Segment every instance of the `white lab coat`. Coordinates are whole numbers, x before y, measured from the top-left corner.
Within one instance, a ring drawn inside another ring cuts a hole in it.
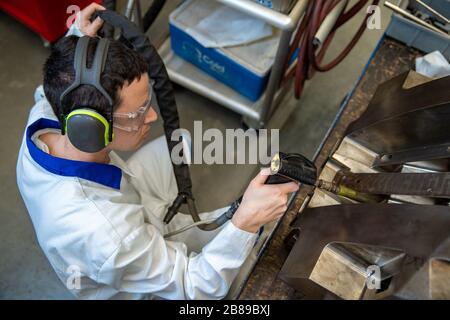
[[[167,227],[161,220],[178,192],[165,139],[161,137],[144,146],[125,162],[112,151],[110,164],[97,164],[56,158],[48,154],[48,149],[39,138],[39,134],[59,129],[59,124],[45,96],[32,108],[17,162],[17,183],[33,224],[39,244],[60,279],[78,299],[138,299],[153,298],[176,299],[219,299],[225,297],[231,284],[255,243],[257,235],[239,229],[229,222],[215,232],[205,232],[195,228],[165,241],[163,235],[193,222],[188,215],[178,214]],[[203,219],[215,217],[224,212],[226,208],[201,215]]]

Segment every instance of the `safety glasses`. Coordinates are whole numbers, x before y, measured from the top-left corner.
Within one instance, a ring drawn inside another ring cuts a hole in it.
[[[137,131],[141,128],[144,123],[146,115],[150,108],[151,104],[151,98],[149,97],[143,106],[139,107],[136,112],[122,113],[117,113],[117,112],[113,114],[113,127],[129,132]]]
[[[148,98],[143,105],[138,108],[136,112],[121,113],[115,112],[113,115],[113,127],[129,132],[139,131],[143,125],[148,112],[151,106],[156,104],[156,97],[153,90],[153,80],[150,84],[150,93]]]

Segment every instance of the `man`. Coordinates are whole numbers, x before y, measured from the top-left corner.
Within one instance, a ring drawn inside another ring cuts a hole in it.
[[[17,165],[17,178],[19,188],[32,220],[39,243],[58,276],[76,297],[90,299],[138,299],[154,297],[169,299],[219,299],[226,295],[232,282],[255,243],[256,233],[263,225],[280,217],[286,209],[287,195],[299,189],[295,183],[274,186],[264,185],[268,172],[261,172],[250,184],[234,217],[215,232],[207,232],[195,229],[165,240],[164,235],[192,222],[189,216],[178,214],[168,226],[162,222],[165,213],[178,193],[165,138],[159,138],[143,146],[151,125],[158,117],[152,106],[152,91],[146,62],[135,52],[119,42],[111,41],[100,81],[103,88],[114,100],[114,133],[112,141],[98,152],[84,152],[75,147],[68,135],[62,135],[57,115],[69,113],[71,106],[95,106],[95,111],[101,114],[107,113],[108,101],[94,86],[82,85],[66,95],[64,105],[59,100],[62,94],[74,81],[74,54],[79,38],[75,36],[68,36],[59,41],[53,49],[44,67],[44,94],[31,110]],[[98,18],[91,23],[90,19],[94,12],[104,8],[96,4],[92,4],[82,11],[79,31],[73,25],[69,33],[95,37],[103,22]],[[91,38],[86,60],[92,64],[95,48],[99,42],[99,38]],[[125,163],[114,151],[128,151],[140,149]],[[215,218],[227,209],[202,214],[203,219]]]

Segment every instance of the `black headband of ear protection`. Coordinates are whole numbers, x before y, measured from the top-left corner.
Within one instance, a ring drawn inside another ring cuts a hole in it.
[[[101,74],[104,69],[109,46],[110,43],[108,39],[104,38],[100,39],[97,46],[93,63],[91,68],[87,68],[87,54],[90,37],[84,36],[79,38],[76,48],[74,61],[75,77],[74,82],[60,95],[60,103],[61,109],[60,120],[62,124],[62,134],[65,134],[64,120],[66,116],[63,106],[63,101],[67,94],[71,92],[81,85],[90,85],[96,88],[108,101],[110,108],[107,117],[110,129],[109,132],[109,141],[112,142],[113,126],[113,100],[111,97],[102,86],[100,82]]]

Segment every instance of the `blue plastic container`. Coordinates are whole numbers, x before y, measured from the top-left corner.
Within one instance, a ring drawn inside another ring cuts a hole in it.
[[[212,10],[220,4],[212,1],[193,0],[195,1],[187,1],[179,7],[171,14],[170,19],[171,47],[173,51],[179,56],[193,64],[216,79],[227,85],[245,97],[252,101],[257,101],[262,94],[265,88],[269,77],[270,67],[266,66],[250,65],[252,59],[249,59],[249,50],[255,51],[255,44],[252,48],[249,46],[243,46],[241,51],[243,52],[242,58],[239,57],[239,50],[235,47],[232,52],[224,48],[205,48],[185,31],[190,27],[189,22],[190,19],[196,19],[194,12],[197,14],[207,14],[207,9]],[[259,56],[255,56],[252,60],[257,60]],[[260,43],[258,48],[265,48]],[[270,43],[273,45],[273,38]]]

